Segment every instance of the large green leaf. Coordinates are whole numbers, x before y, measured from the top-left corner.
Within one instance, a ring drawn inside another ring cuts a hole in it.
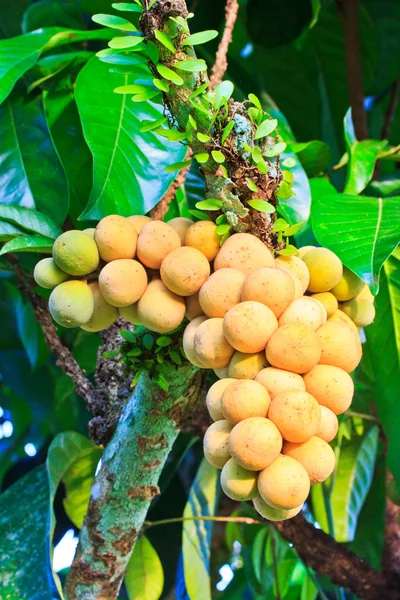
[[[31,235],[29,236],[18,236],[6,243],[0,250],[0,256],[12,252],[34,252],[51,254],[53,245],[53,241],[51,238],[47,238],[37,235]]]
[[[184,158],[185,148],[178,144],[173,144],[162,140],[152,131],[141,133],[140,128],[143,120],[160,118],[159,109],[149,102],[133,103],[127,95],[112,92],[117,87],[134,83],[134,75],[110,72],[109,65],[101,62],[95,56],[81,71],[77,80],[75,94],[86,140],[92,152],[94,160],[94,181],[88,205],[81,218],[99,219],[108,214],[117,213],[126,216],[148,212],[162,197],[175,175],[164,171],[164,167]]]
[[[164,582],[164,578],[163,567],[156,551],[146,536],[142,536],[137,542],[129,561],[124,581],[129,600],[158,600],[162,594]]]
[[[345,193],[354,195],[359,194],[363,191],[371,180],[374,172],[375,164],[378,158],[379,153],[383,150],[386,145],[386,141],[366,140],[359,142],[357,141],[350,147],[349,152],[350,155],[345,189]]]
[[[392,253],[399,242],[400,197],[376,198],[364,196],[355,196],[344,194],[337,194],[314,197],[312,205],[312,218],[314,234],[321,245],[329,248],[339,256],[343,263],[365,281],[376,292],[379,287],[379,272],[384,262]]]
[[[291,143],[288,148],[297,155],[308,176],[311,177],[316,176],[322,172],[326,172],[332,160],[332,155],[330,147],[325,143],[319,140],[315,140],[305,143]]]
[[[28,232],[34,233],[54,239],[59,236],[62,232],[56,223],[50,218],[35,210],[13,205],[0,204],[0,219],[14,225],[17,225],[27,231],[23,231],[24,236],[28,230]]]

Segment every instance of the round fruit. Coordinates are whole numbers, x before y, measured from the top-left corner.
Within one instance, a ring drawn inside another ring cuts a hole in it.
[[[354,273],[349,269],[343,265],[343,274],[340,280],[330,292],[341,302],[350,300],[356,297],[362,290],[366,284]]]
[[[209,414],[214,421],[223,420],[224,418],[222,411],[221,405],[222,395],[228,386],[237,380],[230,378],[223,378],[213,384],[210,388],[207,394],[206,398],[206,402]]]
[[[144,225],[153,220],[149,217],[144,215],[133,215],[126,218],[134,225],[137,234],[139,234]]]
[[[88,322],[92,315],[94,310],[94,300],[92,292],[88,285],[82,281],[70,280],[59,284],[51,293],[49,299],[49,310],[54,320],[60,325],[67,328],[71,328],[80,326]]]
[[[269,419],[260,417],[251,417],[235,425],[230,434],[228,443],[229,451],[232,457],[242,467],[251,471],[258,471],[263,469],[270,465],[279,456],[282,446],[282,438],[277,428]]]
[[[319,429],[317,433],[317,437],[323,440],[328,443],[332,441],[335,437],[337,433],[338,429],[338,421],[337,417],[334,412],[325,406],[320,405],[321,416]]]
[[[53,259],[49,257],[41,260],[36,264],[33,275],[35,280],[37,284],[43,288],[48,289],[54,289],[56,286],[65,281],[69,278],[69,275],[60,269],[55,263]]]
[[[81,276],[89,274],[97,268],[99,263],[99,253],[95,242],[92,237],[83,231],[71,230],[60,235],[53,244],[52,255],[55,263],[64,272],[74,276]]]
[[[322,292],[320,293],[312,294],[312,298],[321,302],[325,308],[327,315],[328,320],[335,313],[338,308],[338,302],[334,295],[330,292]]]
[[[245,419],[252,417],[266,417],[271,400],[267,391],[261,384],[253,380],[242,380],[235,380],[226,388],[222,395],[221,406],[222,412],[225,419],[232,424],[236,424]]]
[[[360,292],[357,297],[357,299],[362,300],[366,300],[372,303],[374,303],[375,299],[368,286],[369,285],[365,285]]]
[[[298,249],[298,256],[300,259],[304,259],[303,258],[308,251],[316,248],[316,246],[304,246]]]
[[[263,369],[267,364],[265,352],[262,352],[251,354],[244,353],[236,351],[233,355],[229,363],[228,370],[228,376],[237,379],[254,379],[261,369]]]
[[[279,326],[294,324],[299,324],[306,325],[315,331],[327,320],[327,315],[324,307],[321,303],[310,297],[304,296],[295,300],[294,300],[284,312],[279,319]]]
[[[182,246],[185,244],[185,236],[188,229],[194,223],[191,219],[182,217],[177,217],[168,221],[168,225],[170,225],[177,233],[180,238]]]
[[[330,290],[338,284],[342,276],[343,268],[340,259],[332,252],[326,248],[316,248],[306,253],[303,259],[304,263],[307,265],[310,275],[308,290],[312,292],[325,292]]]
[[[335,312],[329,320],[329,322],[339,322],[344,323],[350,326],[356,334],[357,338],[359,336],[357,327],[349,316],[342,311],[342,310],[339,309],[335,311]]]
[[[191,296],[185,297],[186,312],[185,313],[186,318],[190,321],[197,317],[205,315],[200,305],[199,298],[199,292]]]
[[[261,370],[256,376],[255,380],[264,386],[272,399],[278,394],[285,391],[294,390],[306,391],[304,380],[299,374],[284,370],[272,367],[268,367]]]
[[[203,322],[198,328],[194,337],[194,349],[199,361],[206,367],[215,369],[227,367],[234,350],[223,335],[223,319],[217,318],[211,318]]]
[[[310,489],[310,482],[308,473],[304,467],[298,462],[289,456],[280,455],[273,463],[259,473],[257,482],[258,492],[265,502],[274,508],[279,509],[290,510],[295,508],[304,503],[308,496]]]
[[[136,253],[136,249],[138,237],[137,231],[133,222],[127,218],[117,215],[110,215],[100,220],[96,228],[95,235],[95,240],[101,257],[104,261],[108,262],[120,259],[133,259]]]
[[[183,298],[175,294],[168,290],[161,280],[155,279],[149,283],[145,292],[138,302],[138,314],[140,322],[146,327],[151,330],[160,333],[166,333],[171,331],[178,327],[183,321],[186,307]]]
[[[92,292],[94,300],[94,310],[92,316],[85,324],[81,325],[81,328],[86,331],[93,332],[98,332],[108,328],[117,320],[119,316],[118,309],[106,302],[101,293],[98,282],[90,282],[88,285]]]
[[[135,303],[125,307],[119,307],[119,313],[120,317],[133,324],[140,325],[141,325],[141,323],[138,314],[138,305],[139,304]]]
[[[227,496],[233,500],[240,501],[245,501],[252,500],[257,494],[257,472],[246,470],[238,464],[231,458],[224,466],[221,473],[221,485],[222,489]]]
[[[341,307],[344,313],[353,321],[356,326],[361,327],[365,327],[371,324],[375,317],[375,309],[374,304],[367,300],[361,300],[357,297],[347,302],[343,303]]]
[[[196,331],[200,324],[207,320],[207,316],[201,316],[194,319],[189,323],[185,329],[182,342],[183,344],[183,349],[187,358],[191,364],[200,368],[204,368],[204,366],[199,360],[196,355],[194,348],[194,338]]]
[[[299,280],[301,284],[302,288],[302,293],[304,293],[309,285],[310,275],[307,267],[301,259],[296,256],[278,256],[275,260],[275,264],[277,268],[289,271],[295,275]]]
[[[266,305],[275,315],[278,318],[294,299],[295,295],[295,288],[294,279],[284,270],[275,268],[265,267],[254,270],[247,276],[243,285],[241,296],[242,301],[256,301]]]
[[[194,248],[188,247],[181,247],[174,250],[167,255],[161,264],[160,273],[162,280],[168,289],[177,294],[183,296],[189,296],[198,292],[203,284],[210,275],[210,265],[206,257],[199,251]]]
[[[214,266],[215,271],[224,268],[234,268],[248,274],[254,269],[261,267],[274,267],[274,260],[270,251],[261,241],[261,240],[250,234],[244,233],[237,233],[228,238],[222,246],[215,259]]]
[[[354,384],[352,379],[349,374],[340,368],[333,366],[320,364],[315,366],[311,371],[304,376],[304,381],[307,392],[311,394],[317,400],[319,404],[328,408],[336,415],[342,414],[349,408],[354,394]]]
[[[304,391],[292,390],[293,391],[282,392],[273,399],[269,408],[268,417],[277,427],[281,433],[282,437],[286,440],[294,442],[302,442],[307,440],[318,432],[320,421],[320,408],[316,399],[310,394]]]
[[[256,510],[260,515],[266,519],[274,522],[287,520],[297,515],[302,509],[303,505],[301,505],[293,509],[289,510],[280,509],[276,509],[268,505],[261,497],[262,496],[257,495],[253,500],[253,504]]]
[[[217,468],[222,469],[231,457],[228,448],[228,442],[232,427],[227,421],[219,420],[212,424],[207,430],[204,437],[203,446],[205,458],[209,463]]]
[[[336,366],[343,369],[349,373],[355,369],[361,360],[362,350],[360,341],[357,333],[350,325],[342,322],[329,320],[320,327],[317,333],[321,348],[321,357],[319,362],[322,364]]]
[[[225,379],[229,378],[228,373],[228,368],[226,367],[227,368],[213,369],[213,370],[216,376],[220,379]]]
[[[294,273],[290,271],[286,271],[291,278],[292,278],[294,285],[295,292],[294,295],[294,300],[303,296],[303,288],[302,284],[300,280]]]
[[[321,347],[317,335],[311,328],[304,325],[296,324],[289,324],[281,327],[272,335],[266,346],[266,357],[270,365],[282,369],[291,371],[302,374],[308,372],[319,362],[321,355]]]
[[[292,458],[299,462],[304,467],[308,474],[311,484],[316,484],[324,481],[333,473],[335,466],[335,454],[331,447],[323,440],[315,436],[310,439],[302,443],[293,443],[285,441],[283,445],[283,453],[287,456]]]
[[[242,287],[246,277],[244,273],[232,268],[225,268],[213,273],[202,286],[199,293],[199,301],[204,313],[211,317],[216,317],[223,318],[228,310],[240,302]]]
[[[139,234],[137,245],[137,255],[140,261],[146,266],[153,269],[159,269],[164,258],[171,252],[176,249],[181,247],[181,242],[179,237],[175,230],[169,225],[161,221],[151,221],[143,226]]]
[[[94,239],[96,228],[92,227],[94,228],[87,228],[82,231],[85,233],[86,233],[91,236],[93,240]]]
[[[258,302],[250,301],[246,301],[238,304],[230,309],[227,313],[224,318],[223,326],[224,334],[229,343],[238,351],[246,353],[255,353],[264,350],[267,343],[271,336],[278,328],[278,322],[273,312],[266,306]]]
[[[128,306],[138,301],[145,292],[147,284],[147,275],[145,270],[141,264],[137,261],[132,259],[121,259],[111,261],[104,266],[100,273],[99,278],[100,291],[106,301],[110,304],[117,307],[123,307]]]
[[[185,237],[185,245],[195,248],[204,254],[209,261],[214,260],[220,248],[220,239],[216,232],[217,226],[212,221],[198,221],[190,226],[186,232]]]

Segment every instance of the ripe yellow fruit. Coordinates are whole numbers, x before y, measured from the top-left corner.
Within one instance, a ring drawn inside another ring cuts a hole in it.
[[[223,326],[224,334],[229,343],[238,351],[246,353],[255,353],[264,350],[267,343],[271,336],[278,328],[278,322],[273,312],[266,306],[258,302],[250,301],[246,301],[238,304],[230,309],[224,317]]]
[[[268,505],[261,497],[262,496],[257,495],[253,500],[253,504],[256,510],[260,515],[266,519],[274,522],[287,520],[294,517],[302,510],[303,504],[297,507],[290,510],[276,509]]]
[[[332,441],[335,437],[337,433],[338,429],[338,421],[337,417],[334,412],[325,406],[320,405],[321,416],[319,429],[316,435],[323,440],[328,443]]]
[[[319,404],[328,408],[336,415],[342,414],[349,408],[354,394],[354,384],[352,379],[349,374],[340,368],[333,366],[320,364],[315,366],[311,371],[304,376],[304,380],[307,392],[317,399]]]
[[[240,302],[242,287],[246,277],[244,273],[232,268],[225,268],[213,273],[202,286],[199,293],[199,301],[203,312],[210,317],[216,317],[223,318],[228,310]]]
[[[151,221],[143,226],[139,234],[137,244],[137,255],[140,261],[146,266],[153,269],[159,269],[164,258],[171,252],[181,246],[181,242],[179,237],[175,230],[169,225],[161,221]]]
[[[207,368],[211,368],[215,369],[227,367],[234,350],[223,335],[223,319],[217,318],[211,318],[203,322],[198,328],[194,337],[194,349],[199,361]]]
[[[177,217],[168,221],[168,225],[170,225],[177,233],[180,238],[182,246],[185,244],[185,236],[188,229],[194,223],[191,219],[182,217]]]
[[[120,317],[133,324],[140,325],[141,325],[141,323],[138,314],[138,305],[139,304],[135,303],[125,307],[119,307],[119,313]]]
[[[69,275],[63,271],[57,266],[52,258],[48,257],[41,260],[35,266],[33,275],[37,284],[43,288],[48,289],[54,289],[58,285],[68,279]]]
[[[187,326],[184,331],[182,343],[183,343],[183,349],[188,360],[195,366],[200,368],[204,368],[204,366],[199,360],[196,355],[194,348],[194,338],[196,331],[200,324],[207,320],[207,316],[201,316],[192,320]]]
[[[358,338],[358,331],[357,327],[350,317],[341,310],[339,309],[335,311],[335,312],[329,320],[329,322],[341,322],[346,324],[350,326],[355,332]]]
[[[108,262],[120,259],[133,259],[135,256],[138,237],[137,231],[133,222],[126,218],[118,215],[110,215],[100,220],[96,228],[95,235],[95,241],[98,247],[101,258],[105,261]]]
[[[217,227],[216,224],[210,221],[199,221],[189,226],[185,235],[185,245],[195,248],[204,254],[209,261],[214,260],[220,248],[220,239],[216,232]]]
[[[374,304],[367,300],[361,300],[357,297],[347,302],[343,303],[341,307],[344,313],[353,321],[356,326],[361,327],[365,327],[371,324],[375,317],[375,309]]]
[[[267,467],[279,456],[282,446],[282,438],[277,428],[269,419],[260,417],[251,417],[235,425],[229,436],[228,445],[229,451],[232,457],[240,466],[251,471],[259,471]]]
[[[147,284],[147,275],[145,270],[141,264],[137,261],[132,259],[120,259],[111,261],[104,266],[100,273],[99,278],[100,291],[106,301],[113,306],[120,307],[128,306],[138,301],[145,292]]]
[[[308,251],[316,248],[316,246],[304,246],[298,249],[298,256],[300,259],[304,259],[303,258]]]
[[[307,440],[318,432],[320,421],[320,408],[318,402],[312,395],[307,392],[296,390],[290,390],[292,391],[282,392],[273,399],[270,406],[268,414],[268,418],[276,425],[284,439],[293,442],[302,442]]]
[[[311,295],[311,297],[320,302],[325,308],[327,315],[327,319],[331,318],[338,308],[338,302],[334,295],[330,292],[322,292],[316,293]]]
[[[362,300],[366,300],[372,303],[374,303],[375,299],[368,286],[369,285],[365,285],[357,296],[357,299]]]
[[[354,273],[349,269],[343,265],[343,274],[339,282],[332,288],[331,293],[341,302],[350,300],[356,297],[362,290],[366,284]]]
[[[145,292],[138,302],[138,315],[141,323],[150,330],[160,333],[166,333],[171,331],[180,325],[184,319],[185,311],[185,304],[183,298],[173,293],[165,286],[161,280],[155,279],[149,283]]]
[[[77,276],[81,276],[89,274],[97,268],[99,263],[99,254],[97,246],[94,240],[86,232],[75,230],[71,230],[60,235],[54,242],[52,252],[53,259],[59,269],[70,275]]]
[[[94,228],[87,228],[82,231],[87,234],[94,239],[96,228],[92,227]]]
[[[319,362],[321,355],[321,347],[316,333],[311,328],[304,325],[296,324],[289,324],[281,327],[273,334],[267,344],[266,351],[266,357],[270,365],[282,369],[302,374],[308,372]]]
[[[274,267],[274,259],[269,249],[257,238],[251,234],[243,233],[237,233],[227,239],[220,249],[215,259],[214,266],[215,271],[225,268],[234,268],[248,274],[254,269],[262,267]]]
[[[311,297],[304,296],[293,301],[279,318],[279,326],[294,324],[300,324],[305,325],[316,331],[327,319],[326,310],[322,304]]]
[[[93,332],[99,332],[109,327],[118,319],[119,315],[118,309],[107,302],[102,296],[98,282],[90,282],[88,285],[93,295],[94,301],[94,310],[92,316],[85,324],[81,325],[81,328],[86,331]]]
[[[228,376],[237,379],[254,379],[259,372],[267,365],[266,357],[264,352],[249,354],[236,351],[233,355],[229,363],[228,370]]]
[[[303,296],[303,286],[300,280],[294,273],[290,271],[286,271],[293,281],[295,290],[294,299],[295,299],[299,298]]]
[[[127,217],[129,221],[133,224],[137,233],[138,234],[139,234],[144,225],[153,220],[149,217],[144,215],[134,215],[132,216]]]
[[[231,457],[228,447],[228,442],[232,427],[227,421],[219,420],[212,424],[207,430],[205,434],[203,444],[204,456],[209,463],[219,469],[222,469]]]
[[[209,414],[214,421],[223,420],[224,418],[222,411],[221,405],[222,395],[228,386],[237,380],[231,378],[223,378],[213,384],[208,391],[206,398],[206,402]]]
[[[245,419],[252,417],[266,417],[267,415],[271,400],[267,390],[259,383],[253,380],[237,380],[232,382],[226,388],[222,395],[221,404],[222,413],[225,419],[232,424],[236,424]]]
[[[327,248],[316,248],[306,253],[303,260],[308,268],[310,275],[310,281],[307,289],[312,292],[324,292],[329,291],[337,285],[342,277],[343,267],[339,258]]]
[[[228,378],[228,368],[226,367],[227,368],[213,369],[213,370],[216,376],[220,379],[224,379]]]
[[[80,326],[88,322],[92,315],[94,310],[94,300],[92,292],[87,283],[82,281],[71,280],[60,283],[51,293],[49,299],[49,310],[54,320],[60,325],[67,328],[71,328]]]
[[[284,370],[272,367],[268,367],[261,370],[256,376],[255,380],[264,386],[272,399],[281,392],[292,390],[296,390],[305,391],[306,389],[303,378],[299,374]]]
[[[257,484],[259,494],[267,504],[277,509],[291,510],[304,503],[308,496],[310,489],[310,482],[308,473],[302,464],[289,456],[280,455],[273,463],[259,473]]]
[[[325,481],[332,473],[335,467],[335,454],[331,447],[323,440],[315,436],[302,443],[293,443],[285,441],[283,445],[283,451],[284,455],[292,458],[299,462],[304,467],[307,472],[312,485]]]
[[[191,296],[185,297],[186,312],[185,313],[186,318],[190,321],[200,316],[205,315],[200,305],[199,298],[199,292]]]
[[[256,301],[266,305],[275,315],[277,319],[295,298],[295,285],[294,280],[287,271],[275,268],[263,267],[252,271],[246,278],[242,288],[241,295],[242,301]]]
[[[308,268],[302,260],[296,256],[278,256],[275,260],[275,266],[280,269],[293,273],[299,280],[301,284],[302,288],[302,293],[304,293],[309,285],[310,275]]]
[[[320,361],[321,364],[337,366],[349,373],[357,367],[361,359],[362,353],[361,344],[357,333],[349,324],[336,321],[329,320],[321,326],[317,332],[318,337],[322,351]]]
[[[198,292],[203,284],[210,275],[210,265],[208,260],[201,252],[194,248],[188,247],[180,247],[169,253],[164,259],[161,265],[160,272],[161,278],[167,288],[176,294],[183,296],[189,296]]]
[[[257,494],[257,472],[246,470],[238,464],[231,458],[224,466],[221,473],[221,485],[222,489],[227,496],[233,500],[240,501],[245,501],[252,500]]]

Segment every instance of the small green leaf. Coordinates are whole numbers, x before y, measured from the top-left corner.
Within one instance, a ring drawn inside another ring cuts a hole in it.
[[[119,333],[124,340],[130,343],[136,343],[137,340],[135,334],[132,332],[128,330],[121,330]]]
[[[133,24],[127,20],[121,17],[113,15],[101,14],[96,14],[92,16],[92,21],[101,25],[111,28],[126,31],[136,32],[137,28]]]
[[[179,366],[183,365],[182,364],[182,360],[181,357],[178,352],[174,351],[171,351],[169,355],[172,361]]]
[[[227,219],[225,215],[223,214],[217,217],[215,221],[217,225],[218,225],[222,224],[227,223]]]
[[[262,111],[262,107],[260,101],[256,95],[252,93],[251,92],[248,96],[249,100],[261,111]]]
[[[282,218],[278,218],[275,222],[272,231],[275,232],[282,232],[289,228],[289,225],[286,220]]]
[[[304,224],[304,222],[299,222],[288,227],[284,232],[285,237],[289,237],[295,235],[301,228]]]
[[[119,351],[117,350],[106,350],[102,355],[103,358],[108,359],[112,359],[116,358],[119,354]]]
[[[291,188],[288,183],[284,180],[282,180],[276,192],[276,196],[281,200],[286,200],[290,198],[293,194],[293,192]]]
[[[197,110],[208,116],[209,116],[209,110],[199,102],[195,102],[192,100],[190,100],[190,104]]]
[[[258,162],[256,166],[257,166],[258,170],[263,174],[267,174],[268,172],[268,168],[265,162],[263,160],[259,162]]]
[[[298,251],[297,248],[292,245],[288,244],[284,249],[277,251],[277,253],[283,256],[294,256],[298,255]]]
[[[152,62],[156,65],[158,64],[159,60],[159,51],[155,43],[148,39],[147,44],[147,51],[150,58]]]
[[[252,158],[255,163],[258,164],[258,163],[263,161],[263,160],[260,148],[257,146],[255,146],[252,151]]]
[[[207,82],[198,87],[189,97],[189,101],[194,99],[195,98],[200,95],[208,88],[209,84],[208,82]]]
[[[252,192],[256,192],[258,191],[258,187],[256,185],[250,178],[246,178],[246,180],[248,187]]]
[[[282,153],[286,149],[287,145],[285,142],[280,142],[267,149],[264,153],[264,155],[270,158],[271,157],[277,156]]]
[[[234,122],[232,119],[226,126],[223,131],[221,139],[221,144],[223,145],[231,132],[234,126]]]
[[[157,40],[162,44],[173,54],[175,53],[175,48],[173,43],[170,37],[165,33],[157,29],[156,29],[154,33]]]
[[[190,35],[182,41],[182,46],[192,45],[193,46],[203,44],[217,37],[218,36],[218,32],[214,30],[207,30],[201,32]]]
[[[136,4],[131,3],[127,3],[119,2],[117,3],[113,3],[111,6],[116,10],[129,12],[140,13],[142,12],[142,7]]]
[[[189,30],[186,23],[184,18],[180,16],[176,17],[169,17],[170,20],[178,24],[186,34],[187,32],[188,34]]]
[[[184,82],[182,78],[176,73],[171,69],[162,64],[158,64],[156,68],[160,75],[164,78],[178,86],[183,85]]]
[[[153,84],[160,90],[166,93],[170,92],[169,91],[169,87],[168,83],[162,80],[155,78],[153,80]]]
[[[224,178],[228,178],[228,172],[226,168],[223,164],[220,164],[219,168],[222,172],[222,174]]]
[[[161,336],[156,340],[156,344],[161,348],[169,346],[172,342],[173,341],[171,337],[167,336]]]
[[[120,86],[114,89],[114,93],[121,94],[128,94],[145,93],[149,91],[149,86],[141,84],[132,84],[128,85]],[[155,91],[153,90],[150,88],[151,91]]]
[[[294,176],[292,172],[288,170],[283,170],[282,175],[283,175],[283,179],[290,185],[292,185],[294,181]]]
[[[257,140],[265,137],[269,135],[277,127],[278,123],[277,119],[267,119],[262,122],[256,130],[254,139]],[[286,143],[285,146],[286,148]]]
[[[207,153],[201,153],[194,155],[194,157],[198,163],[202,164],[206,163],[209,159],[210,155]]]
[[[134,95],[131,99],[134,102],[144,102],[148,100],[154,99],[157,96],[159,96],[159,91],[149,90],[148,91]]]
[[[197,130],[197,123],[195,119],[194,119],[192,115],[189,115],[188,120],[193,130]]]
[[[110,48],[119,49],[132,48],[139,45],[143,42],[145,38],[140,36],[125,36],[119,37],[114,38],[107,43]]]
[[[258,124],[262,121],[263,113],[257,108],[253,106],[248,108],[248,114],[250,118],[253,123]]]
[[[203,212],[199,210],[191,209],[192,210],[188,210],[188,213],[193,216],[201,220],[206,220],[211,221],[211,220],[210,216]]]
[[[38,235],[31,235],[27,236],[22,236],[16,237],[4,244],[0,251],[0,256],[11,252],[35,252],[51,254],[54,240]]]
[[[292,168],[296,166],[297,162],[294,158],[290,157],[288,157],[282,161],[282,166],[289,168]]]
[[[229,232],[230,230],[230,225],[226,223],[227,224],[222,224],[218,225],[216,231],[217,235],[222,236]]]
[[[212,151],[211,153],[214,160],[216,162],[219,164],[221,164],[225,162],[225,158],[224,154],[220,151]]]
[[[210,136],[204,134],[200,132],[197,132],[196,137],[197,135],[198,140],[203,143],[206,143],[211,140]]]
[[[207,65],[204,60],[200,59],[198,60],[192,59],[184,60],[174,63],[174,67],[184,71],[193,72],[199,72],[207,70]]]
[[[247,202],[247,204],[256,210],[267,213],[271,214],[275,212],[275,208],[273,205],[266,201],[261,199],[252,199]]]
[[[186,139],[186,133],[175,130],[161,128],[157,130],[156,129],[156,133],[169,140],[169,141],[178,142],[182,141]]]
[[[165,169],[166,172],[171,172],[178,171],[190,165],[192,161],[193,160],[188,160],[186,161],[178,162],[168,166]]]
[[[147,334],[147,332],[143,337],[142,341],[144,348],[150,351],[154,344],[154,338],[151,334]]]
[[[222,207],[222,201],[218,199],[207,199],[203,201],[201,201],[196,203],[195,207],[201,210],[207,210],[211,211],[220,210]]]

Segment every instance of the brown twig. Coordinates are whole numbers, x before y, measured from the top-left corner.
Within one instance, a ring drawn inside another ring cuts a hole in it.
[[[238,15],[239,5],[237,0],[227,0],[225,9],[226,21],[223,35],[216,54],[216,59],[211,72],[210,81],[210,88],[213,89],[222,81],[228,66],[227,57],[228,47],[232,40],[232,35],[235,23]]]
[[[397,576],[399,579],[399,587],[400,585],[400,526],[399,522],[400,516],[400,506],[395,505],[387,494],[386,499],[385,524],[384,545],[382,559],[382,571],[388,576]],[[386,481],[387,487],[388,489],[393,479],[392,474],[388,471]]]
[[[172,183],[167,191],[163,197],[153,209],[150,213],[150,217],[155,220],[163,220],[168,211],[169,205],[174,198],[177,191],[185,182],[187,174],[190,168],[190,165],[180,170],[176,178]],[[185,161],[190,159],[193,153],[189,147],[185,157]]]

